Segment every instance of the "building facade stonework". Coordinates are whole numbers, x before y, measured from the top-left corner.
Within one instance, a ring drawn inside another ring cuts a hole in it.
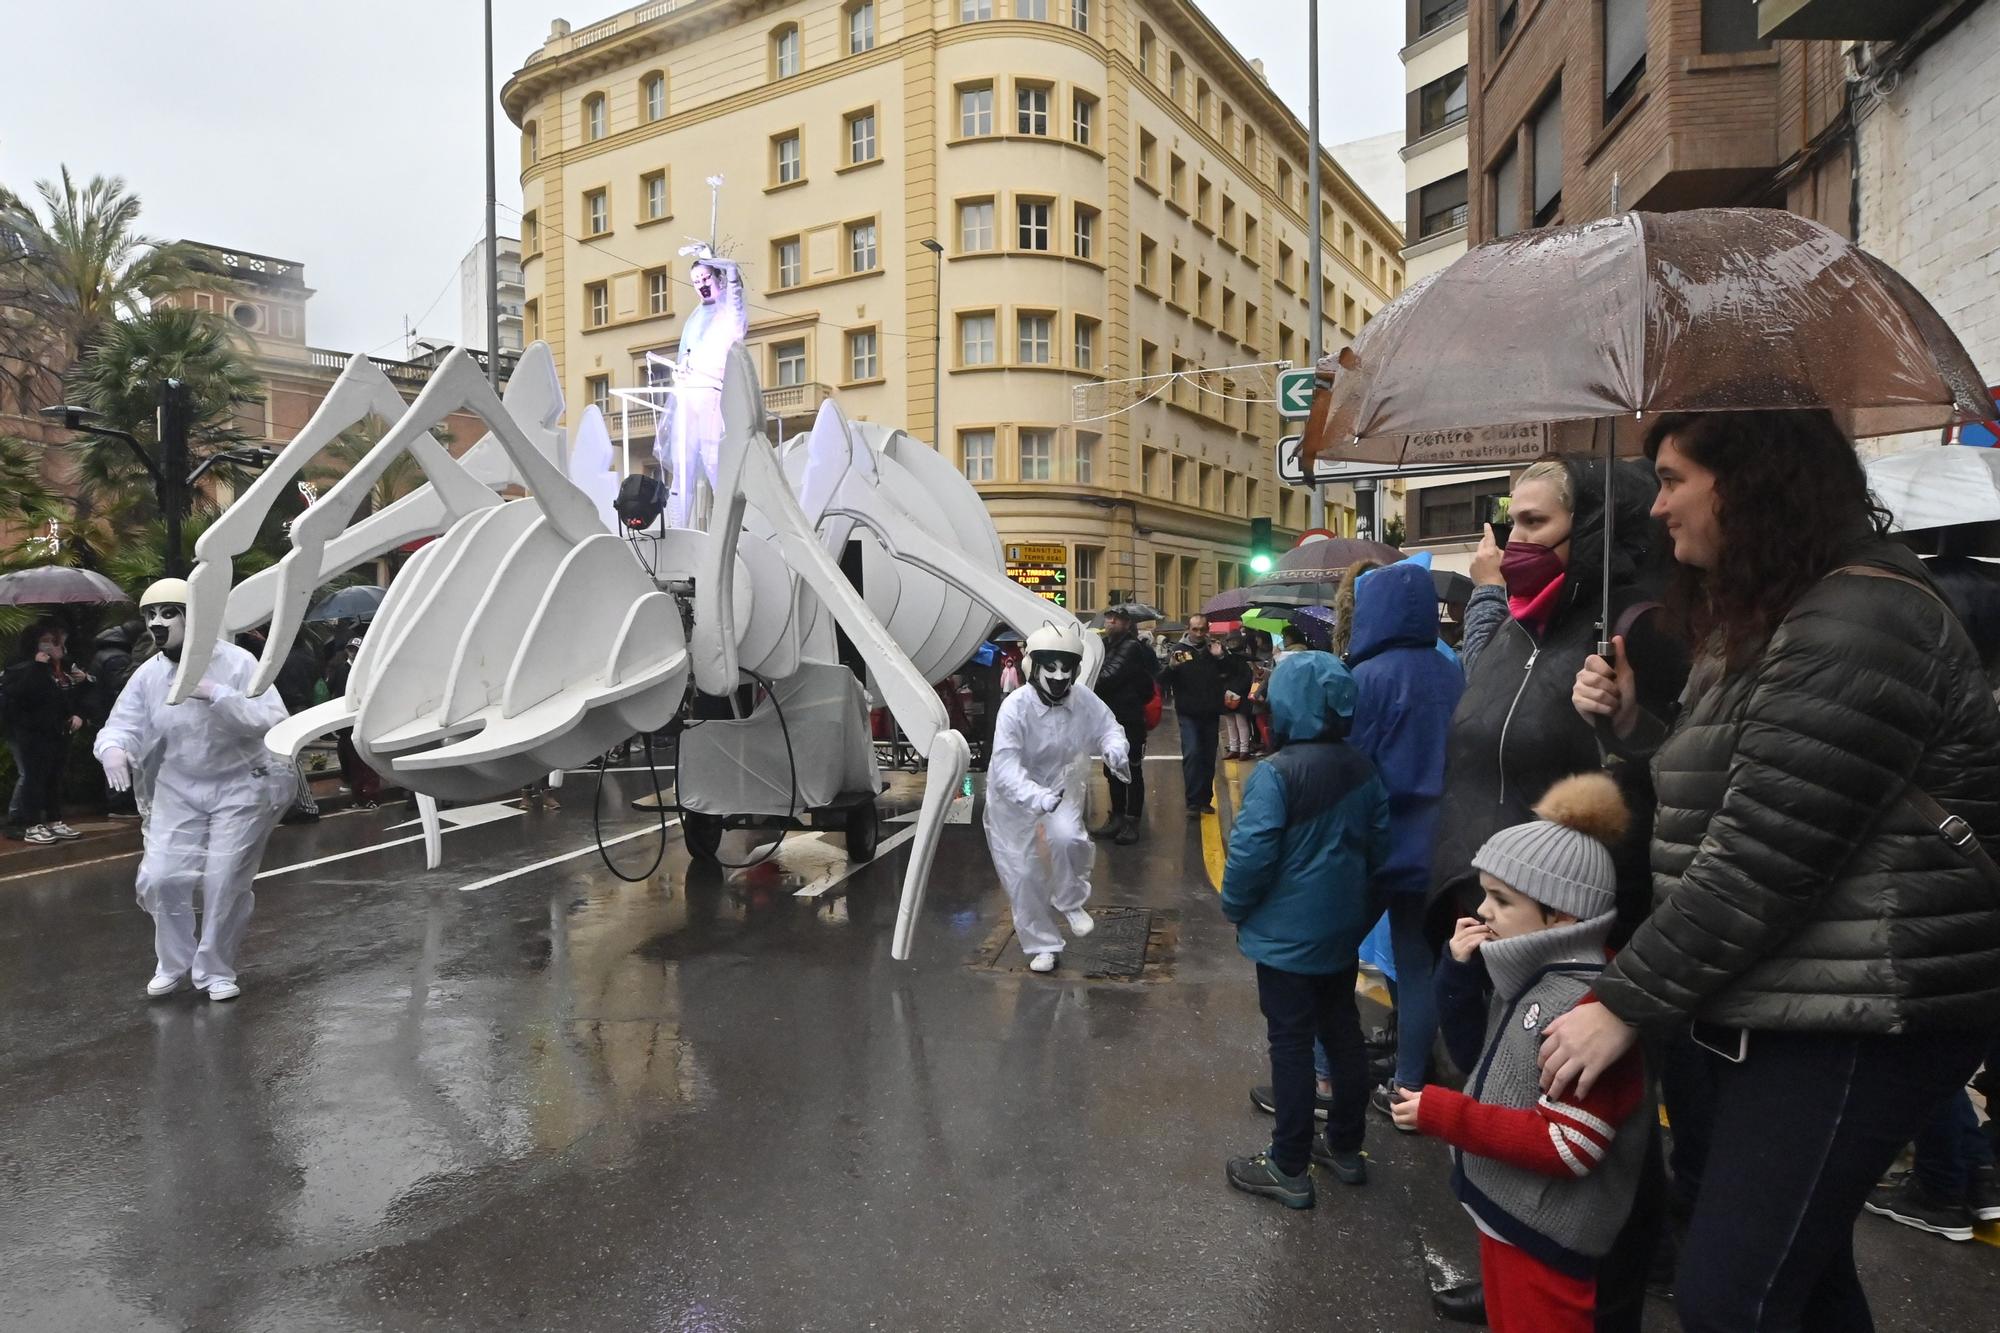
[[[794,431],[830,396],[852,417],[899,425],[937,444],[981,490],[1005,542],[1064,545],[1073,607],[1087,611],[1125,593],[1181,618],[1212,593],[1247,580],[1249,518],[1268,515],[1285,534],[1307,525],[1309,494],[1276,481],[1271,372],[1225,368],[1308,358],[1310,245],[1305,132],[1262,77],[1187,0],[682,0],[634,6],[581,29],[561,24],[505,85],[502,104],[521,132],[526,339],[551,343],[572,408],[603,402],[620,433],[612,391],[644,384],[647,353],[671,354],[693,300],[681,246],[711,237],[711,175],[723,176],[712,232],[720,250],[742,265],[752,302],[749,338],[773,413]],[[1336,349],[1402,289],[1402,234],[1327,155],[1323,155],[1324,345]],[[1206,368],[1214,374],[1151,382],[1155,395],[1088,385]],[[932,394],[942,347],[942,403]]]

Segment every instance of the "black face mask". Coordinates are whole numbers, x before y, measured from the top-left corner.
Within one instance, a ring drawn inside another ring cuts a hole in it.
[[[1076,681],[1080,668],[1080,659],[1068,653],[1043,652],[1032,655],[1031,684],[1044,703],[1052,705],[1064,702]]]

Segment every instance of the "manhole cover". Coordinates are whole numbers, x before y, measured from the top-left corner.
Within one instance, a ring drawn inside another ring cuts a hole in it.
[[[1170,975],[1177,934],[1177,913],[1113,906],[1089,909],[1097,927],[1083,940],[1071,939],[1064,953],[1058,975],[1088,979],[1126,981],[1167,979]],[[973,964],[978,967],[1003,972],[1026,972],[1027,963],[1010,924],[1000,928]]]

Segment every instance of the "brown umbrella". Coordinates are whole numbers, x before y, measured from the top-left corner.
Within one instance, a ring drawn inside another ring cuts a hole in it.
[[[1894,271],[1815,221],[1777,209],[1706,209],[1664,214],[1632,212],[1575,226],[1519,233],[1472,249],[1446,270],[1414,286],[1370,323],[1352,348],[1320,366],[1334,381],[1307,432],[1303,457],[1379,463],[1525,461],[1589,436],[1592,420],[1668,412],[1828,408],[1853,436],[1897,433],[1992,417],[1993,407],[1967,354],[1928,302]]]
[[[1522,233],[1475,247],[1447,269],[1414,286],[1370,323],[1352,347],[1320,364],[1320,383],[1302,452],[1304,460],[1517,464],[1594,446],[1634,451],[1641,439],[1636,417],[1667,412],[1826,408],[1856,437],[1919,430],[1992,417],[1993,406],[1968,355],[1927,301],[1894,271],[1815,221],[1776,209],[1705,209],[1665,214],[1631,212],[1578,225]]]

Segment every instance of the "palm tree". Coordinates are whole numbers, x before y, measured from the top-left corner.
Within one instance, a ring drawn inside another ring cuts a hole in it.
[[[33,215],[17,196],[0,186],[0,412],[22,409],[29,410],[48,395],[59,369],[51,373],[53,346],[51,331],[56,325],[57,305],[51,295],[46,258],[37,247],[37,225]]]

